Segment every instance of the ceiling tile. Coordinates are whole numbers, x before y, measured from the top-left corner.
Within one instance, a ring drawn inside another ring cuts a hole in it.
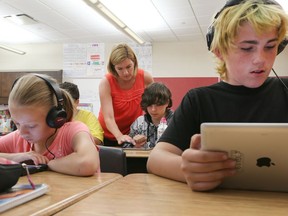
[[[39,22],[38,24],[20,27],[36,35],[33,39],[24,41],[21,43],[34,43],[45,42],[49,43],[88,42],[119,42],[130,41],[132,40],[117,29],[81,0],[0,0],[0,16],[23,13],[29,15]],[[192,41],[198,38],[205,40],[206,30],[210,23],[212,17],[224,4],[226,0],[130,0],[102,0],[109,3],[114,7],[120,8],[119,16],[122,14],[129,14],[133,16],[127,20],[127,25],[144,39],[151,42],[172,41]],[[150,4],[151,12],[144,10],[144,3]],[[158,17],[151,21],[147,19],[154,14]],[[129,5],[134,5],[135,9],[128,9]],[[133,25],[133,20],[139,20]],[[0,31],[6,32],[4,28],[0,29]],[[0,18],[0,28],[2,23]]]

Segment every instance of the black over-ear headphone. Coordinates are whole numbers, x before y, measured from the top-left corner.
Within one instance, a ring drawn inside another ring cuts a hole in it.
[[[209,50],[211,49],[211,45],[213,40],[215,28],[214,30],[214,21],[208,28],[206,36],[206,38],[208,49]],[[227,8],[230,7],[237,5],[245,1],[243,0],[228,0],[221,10],[215,15],[214,20],[216,20],[222,11]],[[286,38],[279,44],[278,48],[277,55],[283,51],[288,43],[288,39]],[[281,8],[281,4],[280,6],[279,3],[273,0],[263,0],[264,4],[279,5]]]
[[[64,124],[67,120],[67,114],[65,110],[63,108],[63,98],[61,90],[57,83],[51,81],[42,76],[38,75],[34,75],[41,79],[45,81],[45,82],[49,88],[55,95],[57,99],[57,106],[52,107],[49,111],[46,117],[46,122],[50,128],[59,128],[64,125]],[[15,80],[12,86],[12,90],[17,81],[18,81],[19,78]]]
[[[38,77],[45,81],[45,83],[49,86],[50,90],[52,90],[55,95],[57,99],[57,106],[52,107],[49,111],[46,118],[46,122],[50,128],[58,128],[62,127],[67,120],[67,114],[65,110],[63,108],[63,99],[62,92],[60,88],[57,83],[51,81],[47,79],[42,76],[36,75]]]

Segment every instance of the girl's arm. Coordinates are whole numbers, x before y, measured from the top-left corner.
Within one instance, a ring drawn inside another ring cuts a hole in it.
[[[0,153],[0,157],[5,158],[9,160],[11,160],[19,163],[28,160],[33,160],[33,163],[37,165],[40,164],[47,164],[49,161],[50,160],[46,157],[40,154],[35,152],[36,151],[29,151],[29,152],[11,153]]]
[[[47,164],[49,160],[46,156],[43,156],[43,155],[31,150],[31,146],[27,144],[25,144],[23,138],[20,138],[20,135],[15,131],[3,136],[0,137],[0,157],[2,157],[19,163],[23,161],[29,160],[33,160],[34,164],[38,165],[39,164]]]
[[[89,133],[83,131],[78,133],[74,135],[72,142],[74,152],[66,156],[49,161],[48,165],[51,170],[62,173],[71,175],[80,176],[90,176],[94,174],[99,170],[100,166],[99,153],[97,147],[95,146]]]

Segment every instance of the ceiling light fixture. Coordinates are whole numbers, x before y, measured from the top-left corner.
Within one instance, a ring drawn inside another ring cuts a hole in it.
[[[33,18],[26,14],[16,14],[18,15],[13,15],[5,16],[4,18],[9,21],[18,25],[26,25],[37,24],[38,22]]]
[[[112,24],[118,29],[131,38],[131,39],[140,44],[144,44],[144,40],[142,39],[134,32],[124,23],[116,16],[102,3],[98,0],[83,0],[84,2],[99,13],[107,20]]]
[[[0,43],[0,49],[3,49],[17,54],[22,55],[26,54],[26,52],[12,48],[5,45],[1,45]]]

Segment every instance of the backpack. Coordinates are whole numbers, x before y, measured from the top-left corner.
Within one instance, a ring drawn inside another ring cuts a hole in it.
[[[2,192],[10,188],[15,185],[18,181],[24,170],[22,164],[0,164],[0,192]]]

